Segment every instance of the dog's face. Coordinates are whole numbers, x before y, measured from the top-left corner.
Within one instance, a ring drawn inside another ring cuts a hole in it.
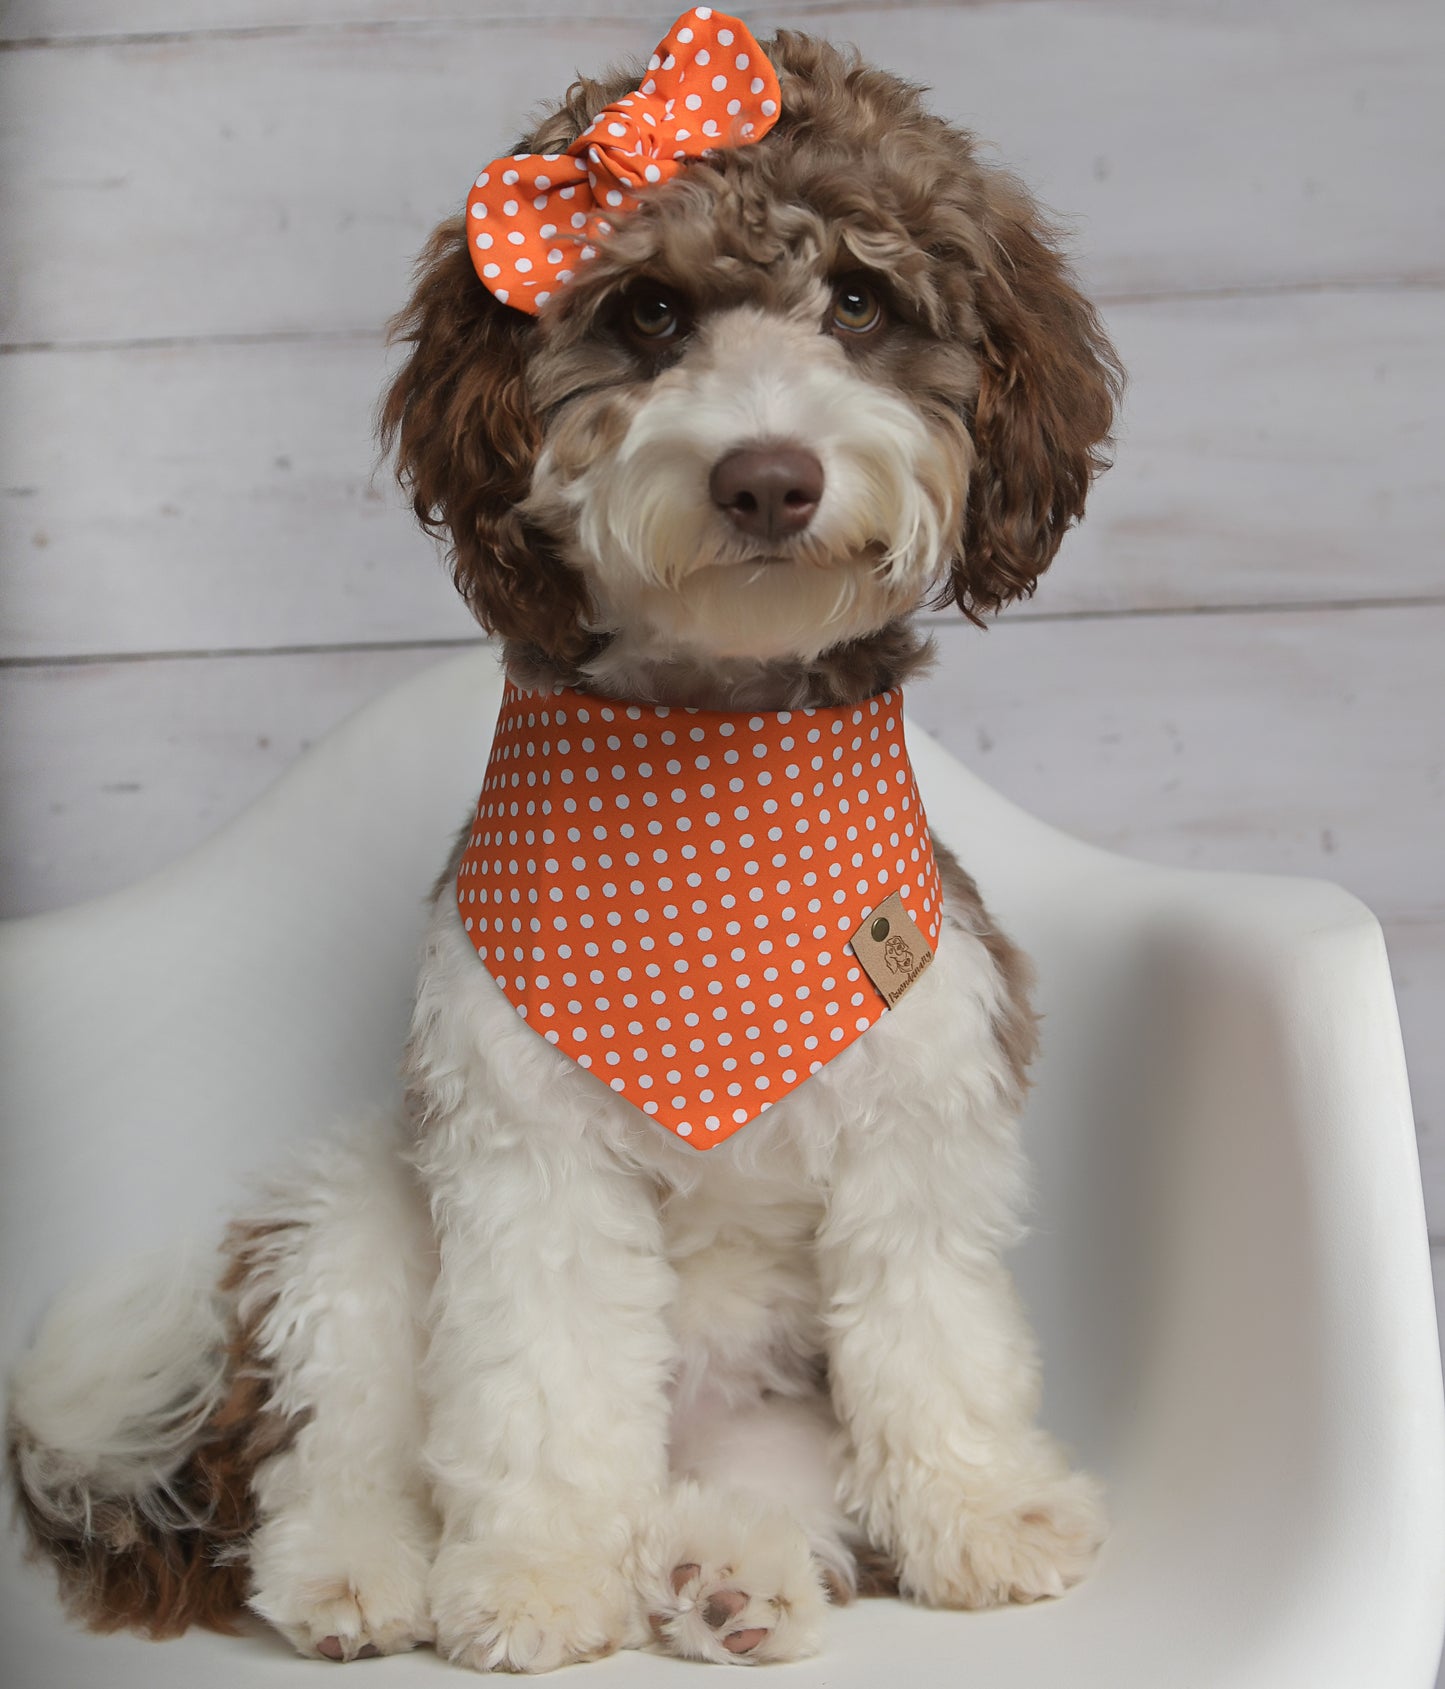
[[[930,596],[982,613],[1031,590],[1082,505],[1111,424],[1119,376],[1109,345],[1021,188],[977,161],[971,138],[923,112],[914,89],[808,38],[786,33],[767,46],[782,86],[782,116],[760,143],[710,154],[646,196],[533,318],[499,303],[474,275],[460,222],[437,231],[402,331],[415,345],[387,400],[382,420],[424,523],[450,534],[457,582],[484,624],[568,667],[609,639],[690,660],[811,658],[892,622]],[[517,150],[562,151],[600,108],[636,84],[584,85]]]

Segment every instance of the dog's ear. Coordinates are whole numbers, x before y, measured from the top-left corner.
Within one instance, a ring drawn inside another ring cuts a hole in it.
[[[984,200],[980,272],[974,277],[974,303],[981,322],[979,391],[969,422],[977,458],[970,482],[962,556],[955,561],[942,602],[955,602],[975,619],[1033,591],[1069,528],[1082,514],[1090,482],[1108,463],[1109,438],[1124,379],[1115,353],[1092,306],[1080,294],[1046,224],[1023,189],[1002,173],[990,173]]]
[[[391,339],[411,344],[410,354],[383,398],[378,424],[384,449],[396,451],[396,473],[425,529],[450,541],[449,561],[458,588],[484,629],[537,648],[564,667],[576,661],[591,644],[583,622],[589,605],[583,580],[559,559],[543,535],[522,520],[517,509],[528,493],[542,434],[527,388],[527,365],[537,327],[536,318],[500,304],[475,274],[466,241],[464,220],[457,218],[440,225],[422,253],[412,300],[390,325]]]

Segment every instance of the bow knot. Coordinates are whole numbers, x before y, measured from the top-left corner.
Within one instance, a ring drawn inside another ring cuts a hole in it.
[[[611,232],[607,217],[634,209],[643,191],[674,176],[687,162],[716,147],[746,145],[762,138],[776,121],[780,100],[776,73],[743,23],[699,6],[679,19],[650,59],[641,87],[601,110],[573,144],[560,154],[518,155],[494,161],[477,179],[468,201],[468,246],[479,277],[501,302],[534,314],[595,250],[593,241]]]

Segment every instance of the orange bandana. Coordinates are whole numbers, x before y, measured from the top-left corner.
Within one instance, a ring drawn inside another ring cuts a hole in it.
[[[713,148],[744,145],[760,139],[776,122],[781,94],[774,70],[745,24],[702,5],[680,17],[648,63],[648,74],[635,92],[604,108],[565,153],[503,157],[478,175],[468,203],[467,240],[476,272],[499,301],[533,315],[595,250],[589,242],[611,232],[605,216],[635,208],[640,189],[673,177],[686,163]]]
[[[457,903],[467,933],[498,985],[534,1030],[695,1148],[710,1149],[798,1086],[880,1019],[887,1006],[850,947],[850,938],[893,892],[935,950],[941,923],[940,887],[929,834],[904,742],[900,691],[887,691],[855,707],[732,713],[620,703],[565,689],[523,690],[508,680],[467,852],[457,878]]]

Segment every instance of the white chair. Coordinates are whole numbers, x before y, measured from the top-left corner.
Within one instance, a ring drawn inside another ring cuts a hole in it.
[[[1378,924],[1356,900],[1324,883],[1157,869],[1085,846],[1025,816],[914,729],[911,741],[930,818],[1039,965],[1046,1051],[1025,1126],[1038,1173],[1037,1227],[1015,1262],[1046,1353],[1046,1421],[1108,1479],[1116,1527],[1096,1578],[1058,1603],[983,1614],[934,1613],[876,1600],[834,1614],[822,1659],[788,1670],[788,1683],[844,1689],[965,1684],[1010,1689],[1426,1689],[1434,1680],[1445,1610],[1445,1435],[1419,1175],[1391,982]],[[431,671],[356,715],[220,836],[156,878],[98,902],[11,925],[0,936],[4,1131],[0,1343],[9,1361],[62,1283],[135,1248],[218,1229],[242,1179],[339,1114],[392,1100],[426,888],[477,790],[499,694],[492,654],[477,652]],[[0,1674],[15,1687],[318,1684],[326,1666],[300,1660],[260,1627],[240,1640],[194,1633],[173,1644],[86,1635],[62,1621],[46,1572],[20,1566],[13,1535],[5,1547]],[[699,1668],[628,1654],[585,1668],[587,1685],[697,1685]],[[446,1669],[426,1652],[353,1672],[408,1684]]]

